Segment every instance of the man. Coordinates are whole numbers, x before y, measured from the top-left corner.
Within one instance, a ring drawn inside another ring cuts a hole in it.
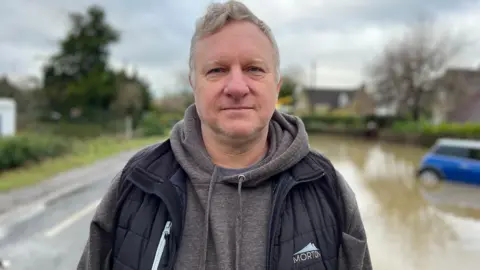
[[[133,157],[115,180],[99,206],[90,226],[90,235],[78,268],[91,270],[108,269],[120,270],[173,269],[279,269],[371,269],[365,233],[353,192],[327,159],[309,149],[308,137],[303,124],[299,118],[277,112],[275,106],[281,85],[278,49],[269,27],[255,16],[246,6],[238,2],[232,1],[222,4],[212,4],[198,22],[191,43],[190,66],[190,80],[196,102],[185,111],[184,120],[175,125],[168,141],[147,148]]]

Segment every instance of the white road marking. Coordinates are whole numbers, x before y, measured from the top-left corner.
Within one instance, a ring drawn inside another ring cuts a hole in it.
[[[80,219],[88,214],[92,211],[94,211],[100,202],[100,199],[99,199],[88,205],[86,207],[72,215],[67,218],[60,223],[55,226],[44,233],[45,236],[50,238],[55,236],[67,228]]]

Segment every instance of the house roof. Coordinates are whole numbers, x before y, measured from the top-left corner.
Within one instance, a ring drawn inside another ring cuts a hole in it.
[[[356,92],[357,92],[358,88],[345,89],[333,88],[305,88],[304,91],[309,103],[314,105],[321,104],[327,104],[331,107],[337,108],[339,105],[340,96],[343,94],[347,96],[349,100],[353,99]]]

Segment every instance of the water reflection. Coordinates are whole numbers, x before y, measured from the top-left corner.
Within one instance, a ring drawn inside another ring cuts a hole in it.
[[[426,149],[360,140],[326,136],[310,137],[313,147],[329,157],[345,177],[356,193],[370,240],[372,257],[375,269],[449,269],[453,267],[464,269],[479,269],[480,260],[480,189],[470,186],[444,185],[438,190],[424,190],[417,182],[414,176],[416,167]]]
[[[429,200],[430,203],[436,206],[439,210],[463,217],[480,220],[480,187],[455,183],[456,184],[448,183],[443,183],[439,189],[431,190],[420,188],[424,197]]]

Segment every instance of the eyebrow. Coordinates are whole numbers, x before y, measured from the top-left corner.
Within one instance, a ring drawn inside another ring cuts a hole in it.
[[[221,64],[228,59],[223,58],[218,59],[209,61],[206,64],[208,65],[212,65]],[[266,61],[264,59],[260,58],[255,58],[252,60],[248,61],[249,63],[260,64],[266,64]]]
[[[258,58],[256,58],[251,61],[252,63],[261,64],[266,64],[266,61],[264,59]]]

